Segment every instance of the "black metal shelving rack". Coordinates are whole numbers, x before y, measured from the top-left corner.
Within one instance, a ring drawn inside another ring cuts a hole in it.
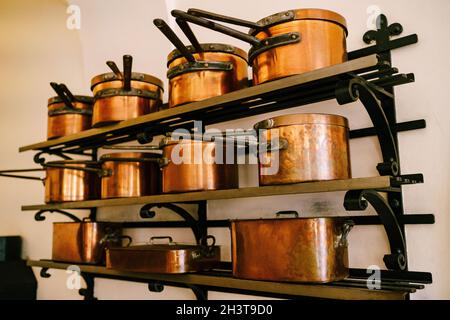
[[[392,66],[391,50],[416,43],[419,39],[415,34],[394,39],[402,33],[403,27],[397,23],[389,25],[385,16],[380,14],[377,30],[366,31],[363,38],[365,43],[374,45],[349,53],[349,61],[342,64],[248,88],[217,97],[171,109],[164,110],[102,129],[92,129],[78,134],[20,148],[20,151],[34,150],[38,152],[34,158],[36,163],[44,163],[43,154],[57,155],[66,158],[72,154],[97,158],[97,149],[102,146],[137,140],[141,143],[151,142],[154,137],[181,127],[192,129],[194,120],[201,120],[207,125],[327,100],[334,99],[341,105],[360,100],[371,118],[374,127],[350,131],[350,139],[378,136],[383,160],[377,166],[380,177],[356,179],[346,181],[322,182],[270,188],[266,187],[154,196],[130,199],[98,200],[47,205],[23,206],[22,210],[38,210],[35,216],[36,221],[45,220],[44,213],[49,212],[61,213],[77,221],[77,217],[64,209],[91,209],[91,219],[96,220],[96,207],[135,204],[144,204],[139,213],[145,222],[124,222],[125,228],[157,228],[174,227],[191,228],[198,242],[207,233],[207,229],[213,227],[229,227],[229,220],[207,220],[207,200],[274,195],[345,190],[344,208],[348,211],[365,210],[369,202],[377,212],[378,216],[352,216],[355,223],[361,225],[383,224],[389,241],[390,251],[383,259],[387,269],[381,271],[381,290],[369,290],[365,282],[368,276],[364,269],[351,269],[349,280],[323,285],[311,285],[241,280],[231,278],[229,273],[230,263],[224,263],[222,270],[197,275],[177,276],[148,275],[116,272],[101,267],[81,266],[81,273],[88,287],[79,291],[86,299],[94,299],[94,278],[120,279],[148,283],[151,291],[162,291],[164,285],[184,286],[192,289],[198,299],[206,299],[208,290],[256,294],[274,297],[350,298],[409,298],[409,294],[433,281],[431,274],[426,272],[412,272],[408,270],[405,230],[405,224],[434,224],[434,214],[405,214],[402,199],[402,186],[406,184],[423,183],[422,174],[402,175],[400,168],[397,136],[399,132],[426,128],[425,120],[420,119],[397,124],[394,86],[414,82],[414,75],[399,73],[398,69]],[[184,221],[152,221],[155,207],[166,207],[179,215]],[[29,265],[42,268],[41,276],[48,277],[48,268],[63,269],[67,265],[46,260],[29,261]],[[198,204],[197,219],[176,204],[193,203]]]

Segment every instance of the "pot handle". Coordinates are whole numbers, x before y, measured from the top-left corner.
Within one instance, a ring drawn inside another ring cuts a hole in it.
[[[116,241],[123,239],[124,239],[128,240],[127,245],[126,243],[125,247],[129,247],[131,245],[132,241],[132,237],[127,235],[118,235],[114,233],[108,233],[110,234],[106,234],[100,241],[100,244],[104,246],[105,247],[107,247],[109,242]]]
[[[171,245],[176,244],[173,242],[173,238],[170,236],[154,236],[150,238],[150,244],[155,244],[154,241],[157,240],[161,240],[166,239],[168,240],[168,244]]]
[[[192,30],[188,24],[185,20],[179,19],[177,17],[176,22],[179,27],[183,32],[197,52],[203,52],[203,48],[201,46]]]
[[[294,215],[295,218],[298,218],[299,217],[299,213],[297,211],[291,210],[287,210],[285,211],[280,211],[276,213],[276,217],[280,217],[286,215]]]
[[[200,17],[195,16],[187,13],[180,10],[172,10],[171,12],[172,16],[204,27],[227,35],[238,39],[248,43],[254,46],[261,46],[261,41],[255,37],[248,35],[247,34],[231,28]]]
[[[280,138],[278,142],[279,143],[272,144],[271,142],[263,143],[259,143],[258,153],[260,153],[273,152],[287,149],[289,145],[289,143],[286,139]]]
[[[162,149],[158,146],[152,146],[154,145],[147,146],[133,146],[129,145],[131,146],[103,146],[102,149],[109,150],[160,150]]]
[[[34,168],[32,169],[22,169],[4,170],[0,171],[0,176],[14,178],[24,179],[31,180],[35,180],[44,181],[45,179],[37,177],[31,176],[26,176],[11,174],[12,173],[32,172],[42,171],[46,171],[45,170],[44,168]]]
[[[122,73],[114,61],[107,61],[106,63],[108,66],[113,72],[116,76],[118,78],[121,80],[124,78]]]
[[[215,237],[211,235],[207,235],[207,236],[201,238],[200,241],[201,248],[200,252],[200,256],[203,257],[210,257],[214,256],[214,249],[216,241]],[[208,240],[211,239],[213,243],[209,244],[208,245]]]
[[[131,89],[132,66],[132,62],[133,60],[131,55],[124,55],[123,58],[123,69],[124,67],[123,76],[123,90],[126,91],[130,91]]]
[[[70,92],[68,89],[64,84],[58,84],[55,82],[50,82],[50,84],[51,86],[64,103],[65,107],[70,110],[78,110],[72,105],[71,96],[74,99],[73,95],[70,93],[70,95],[65,94],[68,90]],[[64,90],[67,89],[67,91]]]
[[[255,22],[227,16],[214,13],[195,8],[192,8],[188,9],[187,13],[197,17],[202,17],[207,19],[219,21],[227,23],[236,25],[250,28],[258,30],[262,28]]]
[[[349,220],[350,221],[345,221],[342,227],[341,234],[338,241],[337,242],[337,247],[344,247],[348,246],[348,240],[347,238],[349,233],[354,226],[355,225],[353,221]]]
[[[110,175],[112,174],[111,170],[107,170],[98,168],[90,168],[86,167],[86,168],[83,167],[69,166],[61,164],[56,164],[42,163],[41,165],[45,168],[56,168],[67,169],[83,171],[88,172],[95,173],[100,177],[112,176]]]

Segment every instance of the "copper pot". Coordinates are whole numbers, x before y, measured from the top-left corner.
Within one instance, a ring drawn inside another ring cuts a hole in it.
[[[94,222],[88,221],[78,222],[61,222],[53,224],[53,235],[52,260],[64,262],[91,264],[104,264],[105,260],[105,251],[106,247],[116,247],[121,245],[122,233],[121,225],[117,223]]]
[[[256,123],[255,128],[260,130],[260,139],[269,142],[278,140],[281,147],[277,150],[268,149],[259,154],[259,180],[261,185],[285,184],[312,181],[343,179],[351,179],[351,173],[348,122],[346,118],[338,115],[316,114],[297,114],[293,115],[284,115]],[[275,170],[278,164],[278,171]]]
[[[248,86],[248,71],[247,54],[242,50],[236,47],[230,45],[218,43],[209,43],[199,44],[193,37],[192,33],[190,38],[194,45],[185,47],[165,22],[161,19],[157,19],[153,22],[167,37],[178,48],[169,53],[167,63],[168,69],[167,76],[169,80],[169,107],[173,107],[192,102],[199,101],[209,98],[222,95]],[[186,24],[182,30],[186,32]]]
[[[45,183],[45,203],[54,203],[74,201],[83,201],[97,199],[99,198],[100,189],[99,166],[97,162],[90,161],[68,160],[62,161],[54,161],[47,163]]]
[[[183,139],[179,141],[167,138],[162,142],[163,154],[163,158],[167,159],[166,164],[162,168],[162,193],[182,192],[212,190],[238,188],[238,166],[235,160],[232,164],[225,164],[226,144],[216,144],[216,142],[212,142],[197,140]],[[215,162],[216,152],[219,152],[224,156],[219,159]]]
[[[347,31],[345,18],[332,11],[320,9],[300,9],[285,11],[266,17],[255,23],[212,13],[196,9],[189,9],[188,14],[178,10],[171,11],[173,15],[177,17],[229,35],[250,43],[252,47],[249,52],[249,63],[253,68],[253,84],[258,84],[288,76],[302,73],[344,62],[347,60],[346,41]],[[215,23],[202,17],[250,27],[249,35]]]
[[[112,61],[106,62],[115,72],[102,74],[95,77],[91,80],[91,87],[94,97],[94,101],[92,125],[95,127],[103,126],[138,117],[149,113],[158,111],[162,103],[163,85],[161,80],[151,75],[135,72],[131,72],[131,56],[124,56],[124,72],[122,73]]]
[[[52,82],[52,86],[63,86],[57,89],[59,93],[66,96],[61,97],[60,95],[48,99],[48,116],[47,137],[49,140],[77,133],[91,128],[92,116],[92,110],[93,98],[88,96],[72,95],[65,85],[58,85]],[[69,94],[67,97],[67,91]]]
[[[122,153],[116,153],[106,154],[101,157],[102,169],[109,174],[102,177],[101,184],[101,195],[102,199],[123,197],[136,197],[157,194],[160,190],[160,176],[161,174],[159,166],[161,155],[154,153],[124,152]]]
[[[275,219],[241,220],[232,221],[231,226],[233,275],[239,278],[259,280],[309,282],[325,283],[345,279],[348,275],[348,258],[347,235],[354,223],[337,218],[325,217],[318,218],[293,218]]]

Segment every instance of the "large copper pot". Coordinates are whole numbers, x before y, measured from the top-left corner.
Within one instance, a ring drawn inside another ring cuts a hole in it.
[[[53,224],[53,235],[52,260],[64,262],[92,264],[104,264],[105,260],[105,251],[106,247],[115,247],[121,245],[122,232],[121,225],[117,223],[83,221],[81,222],[61,222]]]
[[[61,161],[54,161],[46,163],[45,194],[45,203],[54,203],[76,201],[83,201],[97,199],[99,198],[100,190],[99,166],[97,162],[90,161],[68,160]]]
[[[344,62],[347,60],[346,42],[347,31],[345,18],[332,11],[320,9],[299,9],[280,12],[262,19],[256,23],[215,14],[196,9],[189,9],[188,14],[175,10],[171,13],[177,17],[229,35],[250,43],[252,47],[249,52],[249,63],[253,68],[253,84],[258,84],[292,75],[306,72]],[[202,17],[250,27],[249,35],[215,23]]]
[[[238,166],[235,160],[230,163],[226,163],[226,144],[192,139],[187,139],[175,140],[167,137],[162,143],[163,154],[163,158],[167,159],[166,163],[162,168],[162,193],[182,192],[212,190],[238,188]],[[217,157],[218,161],[215,161],[216,157],[216,153],[220,153],[223,157]]]
[[[338,218],[321,217],[317,218],[290,218],[276,219],[242,220],[232,221],[231,227],[233,275],[239,278],[260,280],[306,282],[313,282],[322,283],[340,280],[348,277],[348,260],[347,235],[353,224]]]
[[[101,186],[101,199],[124,197],[136,197],[157,194],[160,190],[160,176],[161,174],[159,166],[161,158],[161,154],[151,153],[128,152],[105,154],[100,159],[103,171],[109,173],[102,177]]]
[[[191,40],[195,45],[185,47],[164,21],[160,19],[156,19],[155,24],[177,48],[169,54],[167,63],[168,69],[167,76],[169,80],[169,107],[173,107],[192,102],[199,101],[209,98],[222,95],[248,86],[248,71],[247,54],[242,50],[236,47],[230,45],[218,43],[206,43],[200,44],[195,40]],[[186,32],[186,24],[182,30]]]
[[[255,129],[259,129],[259,139],[273,145],[277,140],[280,147],[275,150],[268,149],[262,151],[259,155],[259,180],[261,185],[283,184],[325,180],[346,179],[351,178],[351,172],[349,142],[349,130],[347,118],[338,115],[316,114],[296,114],[294,115],[284,115],[260,122],[255,125]]]
[[[93,98],[88,96],[72,95],[65,85],[61,84],[52,83],[51,86],[59,86],[58,90],[62,97],[59,95],[48,99],[48,114],[47,139],[53,139],[68,135],[77,133],[91,128],[92,116],[92,110]]]
[[[161,80],[153,76],[143,73],[131,72],[131,56],[124,56],[124,61],[125,69],[123,73],[119,71],[117,67],[112,61],[108,61],[108,65],[116,72],[102,74],[94,77],[91,81],[91,89],[93,93],[95,101],[94,103],[92,125],[95,127],[103,126],[138,117],[149,113],[158,111],[162,103],[163,85]]]

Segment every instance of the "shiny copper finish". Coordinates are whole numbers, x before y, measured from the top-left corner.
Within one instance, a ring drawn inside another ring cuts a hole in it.
[[[158,111],[162,103],[163,88],[162,83],[159,79],[146,75],[149,79],[145,78],[146,80],[155,82],[148,82],[136,80],[131,80],[131,87],[134,89],[156,92],[158,98],[154,99],[148,97],[124,95],[118,95],[101,98],[96,97],[93,109],[92,125],[95,127],[103,126],[138,117],[149,113]],[[107,89],[121,89],[123,84],[121,80],[117,80],[112,74],[105,74],[93,78],[91,82],[92,84],[91,88],[93,92],[94,97],[101,91]],[[100,81],[106,78],[111,80]]]
[[[287,142],[287,148],[279,151],[274,151],[260,154],[260,168],[259,175],[260,185],[266,185],[296,183],[310,181],[345,179],[351,178],[351,172],[349,142],[349,131],[347,119],[336,115],[314,114],[298,114],[278,117],[267,120],[258,125],[263,129],[267,125],[269,129],[262,131],[262,137],[268,141],[276,137]],[[276,166],[277,160],[280,168],[275,175],[270,166]]]
[[[233,66],[233,70],[223,71],[212,71],[204,70],[188,72],[169,79],[169,107],[173,107],[192,102],[199,101],[209,98],[222,95],[226,93],[244,88],[248,86],[248,66],[245,53],[241,51],[241,55],[222,52],[211,52],[205,51],[205,52],[193,54],[197,61],[222,62],[230,62]],[[169,69],[187,62],[184,57],[179,57],[170,62],[173,52],[169,56]]]
[[[68,113],[63,114],[48,116],[47,137],[49,139],[53,139],[80,132],[91,128],[92,116],[86,114]],[[81,102],[72,102],[73,106],[78,109],[88,110],[92,110],[92,104]],[[64,102],[59,102],[57,103],[53,103],[48,105],[48,111],[54,111],[60,109],[64,107]]]
[[[157,194],[160,190],[160,171],[158,161],[152,161],[140,162],[139,160],[152,159],[156,160],[160,159],[160,155],[149,153],[126,152],[124,153],[114,153],[101,156],[102,168],[106,170],[111,170],[111,176],[102,177],[101,186],[101,195],[102,199],[123,197],[136,197]],[[125,158],[138,160],[136,161],[123,161]]]
[[[238,166],[235,160],[233,164],[227,164],[225,156],[226,152],[225,146],[216,145],[216,142],[210,142],[191,140],[183,140],[178,143],[173,141],[166,144],[163,148],[163,158],[167,158],[169,162],[162,170],[162,189],[163,193],[181,192],[211,190],[238,188]],[[216,148],[224,148],[221,150],[223,155],[222,163],[215,163]],[[186,159],[181,163],[174,158]]]
[[[120,246],[121,242],[118,236],[122,235],[120,224],[93,222],[63,222],[53,224],[53,237],[52,260],[56,261],[77,263],[96,264],[102,264],[105,260],[105,250],[106,246]],[[113,234],[116,238],[110,238]],[[106,237],[109,237],[106,243]]]
[[[263,31],[256,34],[257,38],[263,40],[267,38],[292,32],[299,32],[301,37],[301,42],[275,47],[259,54],[253,61],[253,83],[258,84],[296,74],[300,74],[347,61],[346,38],[346,34],[345,19],[337,13],[331,11],[318,9],[300,9],[295,11],[295,20],[282,23],[267,27]]]
[[[55,203],[73,201],[82,201],[98,199],[100,194],[100,179],[96,173],[83,171],[74,169],[48,167],[46,170],[45,187],[45,203]],[[88,167],[95,168],[99,166],[94,162],[84,161],[68,160],[66,161],[61,161],[49,162],[49,164],[54,164],[85,168]]]
[[[124,271],[156,273],[175,274],[202,271],[214,268],[219,266],[220,258],[220,247],[214,246],[210,256],[205,256],[203,248],[195,245],[189,245],[171,244],[169,245],[142,245],[123,248],[111,248],[107,249],[106,260],[106,267]]]
[[[298,218],[294,219],[269,219],[232,221],[231,233],[232,237],[232,245],[233,275],[239,278],[260,280],[310,282],[324,283],[343,279],[348,276],[348,254],[346,236],[350,229],[342,220],[334,218]]]

